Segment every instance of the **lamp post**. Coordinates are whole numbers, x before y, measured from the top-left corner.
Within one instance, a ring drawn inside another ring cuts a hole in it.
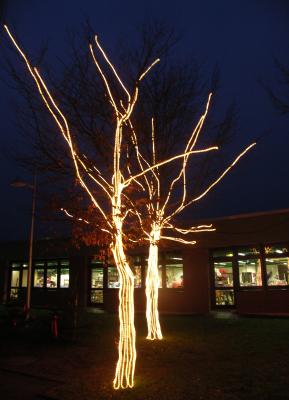
[[[31,223],[30,233],[29,246],[29,261],[28,265],[27,288],[27,292],[25,310],[25,317],[26,321],[30,319],[31,297],[32,275],[33,248],[34,229],[35,215],[36,194],[37,180],[37,172],[36,167],[34,170],[33,183],[32,185],[27,182],[19,180],[18,179],[10,183],[12,187],[21,188],[26,187],[32,190],[32,200]]]

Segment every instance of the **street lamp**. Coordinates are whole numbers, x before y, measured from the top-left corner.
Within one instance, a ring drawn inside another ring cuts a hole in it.
[[[27,292],[25,310],[25,319],[28,320],[30,319],[31,297],[31,285],[32,271],[33,249],[34,226],[35,216],[36,190],[37,184],[37,171],[38,170],[34,169],[33,184],[28,184],[30,183],[17,179],[10,183],[11,187],[21,188],[26,187],[32,190],[32,201],[31,224],[30,232],[29,249],[29,261],[28,266],[27,287]]]

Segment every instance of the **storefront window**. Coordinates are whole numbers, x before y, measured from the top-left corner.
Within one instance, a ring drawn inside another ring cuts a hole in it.
[[[57,269],[47,269],[46,283],[46,287],[49,288],[57,288]]]
[[[166,268],[166,287],[169,288],[183,288],[183,264],[179,264],[169,265],[167,263]]]
[[[135,266],[133,267],[135,279],[134,283],[134,287],[137,288],[141,288],[141,266]]]
[[[67,268],[61,268],[60,271],[60,288],[68,288],[69,286],[69,269]]]
[[[239,271],[239,279],[240,285],[241,287],[258,286],[262,286],[262,282],[261,263],[259,259],[251,259],[247,260],[240,260],[238,261]]]
[[[269,286],[284,286],[289,284],[289,266],[288,262],[289,258],[287,257],[283,257],[281,258],[266,258],[266,264],[267,282]]]
[[[91,288],[103,288],[103,268],[93,268],[91,271]]]
[[[234,304],[234,291],[232,290],[217,290],[215,291],[216,305],[219,306],[233,306]]]
[[[118,272],[116,267],[108,267],[108,288],[118,288],[120,287],[119,276]]]
[[[215,286],[232,287],[233,287],[233,271],[232,262],[227,262],[223,261],[225,262],[214,262],[215,285]]]
[[[96,304],[102,304],[103,302],[103,291],[101,290],[92,290],[91,293],[91,303]]]
[[[34,274],[34,287],[40,287],[40,288],[44,287],[44,269],[35,269]]]
[[[11,280],[11,287],[19,287],[20,285],[20,271],[16,270],[14,270],[12,271]]]

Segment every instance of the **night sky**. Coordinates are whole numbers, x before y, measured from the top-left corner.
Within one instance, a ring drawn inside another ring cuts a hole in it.
[[[192,55],[209,70],[217,63],[221,73],[221,88],[218,99],[225,105],[234,101],[238,109],[238,133],[234,140],[232,159],[244,146],[261,136],[258,145],[218,187],[207,198],[205,202],[195,210],[195,215],[202,218],[278,209],[289,208],[289,173],[288,160],[289,138],[289,118],[278,114],[261,84],[260,79],[274,89],[286,94],[286,88],[282,85],[280,76],[274,64],[274,56],[289,67],[289,2],[285,0],[228,0],[130,1],[60,0],[41,1],[37,0],[9,0],[4,8],[4,20],[17,34],[23,47],[30,52],[36,52],[47,39],[49,40],[49,54],[47,59],[55,66],[57,62],[57,55],[65,54],[66,44],[65,33],[68,28],[77,29],[88,16],[91,24],[100,37],[112,60],[115,46],[121,38],[125,37],[129,44],[135,27],[152,18],[161,19],[183,34],[178,50],[184,55]],[[17,177],[31,178],[14,163],[7,155],[13,152],[13,147],[20,148],[23,144],[15,125],[13,102],[17,93],[10,88],[8,77],[1,67],[0,96],[1,115],[0,154],[1,225],[0,240],[27,238],[29,229],[30,195],[28,190],[11,188],[9,183]],[[1,35],[0,47],[3,45],[3,35]]]

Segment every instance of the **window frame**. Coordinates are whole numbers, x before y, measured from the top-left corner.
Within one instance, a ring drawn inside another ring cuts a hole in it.
[[[268,285],[266,258],[275,259],[289,257],[289,243],[284,241],[282,242],[269,242],[258,244],[237,245],[210,249],[210,276],[211,298],[211,306],[213,309],[234,308],[236,307],[236,301],[234,306],[228,306],[216,305],[216,301],[215,290],[231,290],[232,287],[227,287],[215,286],[214,266],[214,262],[232,262],[234,282],[233,287],[235,300],[236,298],[236,293],[246,291],[289,290],[289,281],[287,285]],[[261,286],[256,285],[248,286],[241,286],[239,276],[239,260],[260,260],[262,284]],[[242,256],[237,253],[242,249],[251,248],[253,247],[258,249],[259,253]],[[288,250],[282,253],[276,252],[266,252],[266,248],[270,248],[271,246],[282,247],[286,248]],[[214,251],[232,251],[233,256],[214,256]]]

